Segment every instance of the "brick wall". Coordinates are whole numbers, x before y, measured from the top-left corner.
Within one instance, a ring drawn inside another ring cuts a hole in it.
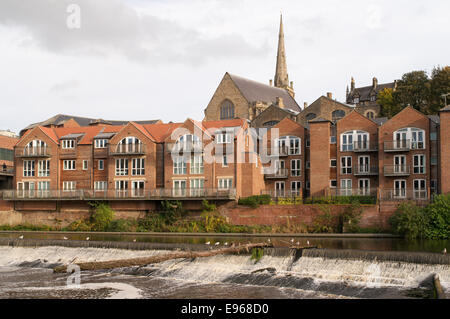
[[[343,212],[348,207],[344,205],[323,206],[319,205],[303,205],[289,206],[263,205],[257,208],[252,208],[241,206],[230,208],[224,207],[220,208],[220,212],[227,217],[229,222],[236,225],[286,225],[288,221],[290,225],[296,225],[312,226],[317,216],[324,214],[323,207],[329,209],[330,213],[335,216]],[[369,228],[374,228],[389,229],[389,219],[396,210],[396,205],[387,206],[371,205],[363,206],[363,213],[359,225],[360,227]]]

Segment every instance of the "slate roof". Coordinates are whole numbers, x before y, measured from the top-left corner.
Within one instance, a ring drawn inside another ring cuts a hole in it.
[[[370,97],[373,90],[374,89],[372,85],[368,86],[356,88],[352,91],[350,93],[347,99],[347,103],[351,103],[353,98],[356,94],[357,92],[359,95],[360,101],[370,101]],[[390,82],[392,83],[377,84],[377,86],[375,90],[376,94],[381,91],[387,88],[389,88],[394,89],[395,85],[395,82]]]
[[[106,120],[75,116],[62,114],[58,114],[50,118],[41,122],[34,123],[29,125],[20,132],[22,132],[38,126],[60,125],[71,119],[72,119],[76,122],[82,127],[88,126],[94,123],[102,123],[114,125],[126,125],[129,121]],[[135,123],[142,124],[154,124],[159,122],[161,120],[145,120],[143,121],[134,121]]]
[[[246,100],[250,103],[259,101],[268,103],[269,104],[276,103],[276,98],[279,97],[283,99],[283,102],[286,108],[298,113],[302,110],[293,97],[284,89],[275,87],[251,80],[235,75],[230,74],[228,73],[232,80],[240,91]]]

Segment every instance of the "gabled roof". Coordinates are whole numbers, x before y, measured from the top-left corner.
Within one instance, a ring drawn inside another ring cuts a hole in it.
[[[359,95],[360,101],[369,101],[370,99],[371,94],[373,91],[377,94],[381,91],[387,88],[394,89],[395,85],[395,82],[390,83],[378,84],[375,90],[374,90],[373,84],[372,86],[368,86],[356,88],[350,92],[348,98],[347,97],[347,102],[351,102],[352,97],[356,95],[357,94]]]
[[[81,127],[86,127],[92,125],[90,124],[99,123],[110,124],[114,126],[121,125],[126,125],[129,121],[105,120],[69,115],[62,114],[58,114],[50,118],[41,122],[35,123],[29,125],[20,132],[39,126],[60,125],[71,119],[78,123]],[[136,123],[141,124],[154,124],[160,122],[160,120],[145,120],[143,121],[135,121]]]
[[[0,148],[6,149],[13,150],[15,145],[19,140],[18,138],[11,137],[0,135]]]
[[[279,97],[283,99],[283,102],[286,108],[299,113],[302,110],[295,100],[286,90],[281,88],[275,87],[251,80],[235,75],[229,73],[225,73],[228,74],[236,86],[248,102],[251,103],[260,101],[261,102],[265,102],[269,104],[276,103],[276,98]]]
[[[153,136],[156,141],[160,143],[164,141],[167,137],[171,135],[172,132],[183,124],[184,123],[167,123],[165,124],[147,124],[143,125],[148,132]]]
[[[280,121],[280,122],[273,126],[273,128],[275,128],[279,126],[285,122],[289,122],[291,125],[295,125],[300,127],[304,129],[306,128],[301,124],[287,117],[286,117]]]
[[[402,113],[409,111],[412,111],[425,118],[429,120],[431,119],[426,115],[422,113],[409,105],[404,108],[398,113],[390,119],[384,123],[383,124],[382,126],[397,118],[398,117],[402,116]]]

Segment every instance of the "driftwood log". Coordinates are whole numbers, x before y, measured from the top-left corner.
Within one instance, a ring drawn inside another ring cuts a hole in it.
[[[251,249],[257,248],[272,247],[272,244],[262,243],[257,243],[253,244],[248,244],[219,249],[200,251],[192,252],[194,251],[180,251],[154,256],[137,258],[106,261],[84,262],[74,264],[79,266],[81,270],[101,270],[125,267],[142,266],[150,264],[158,263],[173,259],[186,258],[191,259],[201,257],[208,257],[225,254],[232,254],[251,251]],[[54,268],[54,273],[66,273],[68,265],[63,265]]]

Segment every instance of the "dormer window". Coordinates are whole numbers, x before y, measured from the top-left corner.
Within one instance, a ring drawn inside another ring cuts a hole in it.
[[[353,103],[356,104],[360,102],[360,101],[359,97],[355,97],[353,100]]]
[[[107,139],[96,139],[95,142],[95,148],[106,148],[108,141]]]
[[[62,140],[62,148],[65,149],[71,149],[75,148],[75,140],[71,139],[69,140]]]
[[[216,138],[217,144],[227,144],[231,143],[231,134],[229,133],[221,132],[216,135]]]
[[[375,102],[376,100],[376,95],[372,95],[370,98],[370,100],[371,102]]]

